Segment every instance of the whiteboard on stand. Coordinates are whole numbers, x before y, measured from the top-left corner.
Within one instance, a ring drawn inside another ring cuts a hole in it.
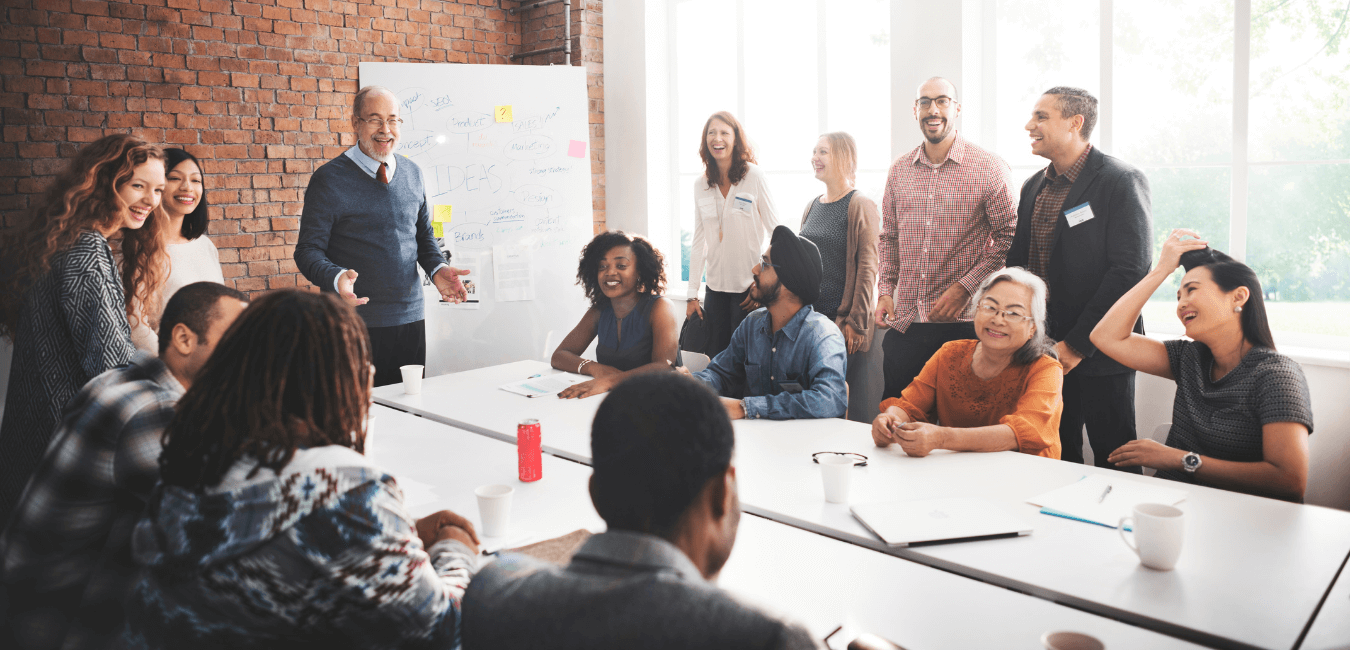
[[[429,210],[440,225],[442,247],[454,267],[471,266],[475,303],[456,307],[441,302],[435,288],[426,283],[427,377],[526,359],[545,359],[586,310],[587,303],[575,277],[580,250],[592,237],[591,169],[589,145],[589,110],[584,67],[361,62],[359,66],[359,84],[388,86],[398,97],[403,122],[398,153],[414,161],[423,171]]]

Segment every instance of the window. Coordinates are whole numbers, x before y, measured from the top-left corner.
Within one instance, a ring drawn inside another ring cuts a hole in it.
[[[994,12],[992,38],[997,53],[979,72],[993,80],[981,101],[994,104],[994,133],[984,133],[1022,179],[1047,163],[1029,155],[1022,126],[1037,95],[1054,85],[1076,85],[1092,91],[1102,100],[1099,125],[1091,138],[1095,145],[1143,169],[1151,180],[1155,253],[1174,227],[1198,230],[1213,246],[1247,261],[1261,279],[1271,324],[1280,344],[1350,351],[1350,83],[1350,6],[1340,0],[1103,0],[1099,2],[986,0],[981,7]],[[1144,316],[1150,332],[1181,333],[1175,314],[1175,291],[1180,272],[1151,299]]]
[[[689,248],[693,232],[693,186],[704,174],[698,151],[706,118],[720,109],[732,112],[744,126],[770,186],[779,221],[795,230],[807,203],[825,190],[823,184],[816,180],[808,162],[819,134],[846,130],[856,139],[859,149],[858,189],[879,201],[890,159],[889,0],[679,0],[674,7],[674,55],[677,107],[671,151],[678,174],[671,189],[675,198],[681,242],[682,279],[688,280]]]

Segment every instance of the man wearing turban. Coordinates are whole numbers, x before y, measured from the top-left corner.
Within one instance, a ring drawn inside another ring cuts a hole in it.
[[[717,355],[705,370],[692,374],[718,392],[732,419],[784,419],[844,417],[848,402],[845,381],[847,357],[843,336],[832,320],[814,311],[811,305],[818,297],[823,271],[820,254],[814,243],[793,233],[786,226],[778,226],[773,233],[770,246],[754,269],[750,297],[764,306],[747,316],[733,334],[729,346]]]

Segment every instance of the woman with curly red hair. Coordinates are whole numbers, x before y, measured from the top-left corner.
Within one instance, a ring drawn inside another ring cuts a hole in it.
[[[591,376],[595,378],[569,387],[559,394],[559,398],[579,398],[607,392],[625,378],[641,373],[668,369],[677,362],[678,338],[674,307],[662,296],[666,287],[663,256],[646,239],[619,231],[608,231],[595,236],[582,250],[577,277],[591,303],[591,307],[553,353],[551,361],[554,368]],[[585,359],[580,356],[598,336],[597,361]]]
[[[4,414],[0,429],[0,521],[5,521],[43,453],[68,401],[93,377],[129,361],[134,350],[130,333],[137,304],[156,304],[163,271],[162,219],[155,217],[165,183],[164,156],[160,149],[132,135],[109,135],[84,147],[66,170],[54,182],[27,225],[9,233],[4,242],[5,259],[0,274],[0,335],[12,340],[14,348]],[[110,242],[120,243],[120,263],[114,256]]]

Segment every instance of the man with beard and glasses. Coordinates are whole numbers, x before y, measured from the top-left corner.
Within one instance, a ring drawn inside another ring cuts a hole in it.
[[[1055,86],[1040,96],[1026,125],[1032,152],[1049,160],[1051,165],[1029,177],[1022,187],[1017,230],[1006,264],[1023,267],[1045,280],[1049,288],[1047,333],[1056,342],[1056,352],[1065,373],[1063,388],[1064,408],[1059,430],[1063,460],[1084,463],[1083,432],[1086,427],[1096,466],[1120,469],[1106,460],[1113,451],[1136,438],[1135,371],[1097,350],[1089,336],[1108,310],[1151,270],[1151,204],[1148,180],[1141,170],[1092,146],[1088,141],[1097,120],[1097,99],[1083,89]],[[1143,334],[1142,316],[1133,322],[1133,332]],[[1121,470],[1140,474],[1143,468],[1136,466]]]
[[[847,405],[846,372],[847,357],[842,333],[830,319],[814,311],[811,305],[817,299],[824,269],[816,245],[781,225],[773,231],[771,246],[754,269],[750,297],[764,306],[749,315],[734,332],[729,346],[717,355],[704,370],[693,374],[720,395],[731,419],[784,419],[844,417]]]
[[[390,89],[369,85],[358,90],[353,103],[352,124],[358,143],[314,172],[306,191],[294,258],[300,272],[323,291],[334,291],[355,307],[368,328],[376,372],[375,386],[401,382],[401,365],[424,365],[426,348],[422,285],[416,269],[420,264],[446,301],[459,302],[468,297],[459,276],[469,272],[450,267],[436,245],[420,167],[409,158],[394,153],[400,140],[400,105]]]
[[[948,341],[976,338],[968,313],[969,296],[991,275],[1003,266],[1016,226],[1016,199],[1012,191],[1010,169],[1006,161],[962,138],[952,123],[962,112],[953,83],[937,76],[920,85],[913,110],[925,142],[897,160],[890,170],[882,205],[882,226],[879,244],[879,287],[876,320],[879,327],[890,328],[883,341],[885,386],[883,398],[898,397],[933,355]]]

